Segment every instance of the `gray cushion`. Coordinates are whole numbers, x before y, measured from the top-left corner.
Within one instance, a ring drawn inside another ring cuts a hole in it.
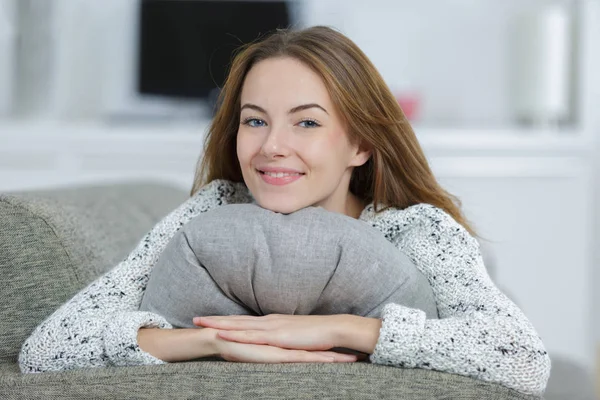
[[[385,303],[393,302],[424,310],[430,318],[437,318],[437,311],[430,285],[409,259],[384,238],[382,234],[364,222],[319,208],[309,207],[288,215],[276,213],[250,204],[224,206],[196,217],[184,226],[172,239],[153,268],[141,305],[142,310],[155,312],[163,316],[176,327],[193,327],[192,320],[193,316],[221,315],[314,314],[327,315],[345,313],[378,318]]]

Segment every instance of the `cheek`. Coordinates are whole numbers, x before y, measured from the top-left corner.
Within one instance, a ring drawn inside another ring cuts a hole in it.
[[[322,137],[321,140],[315,141],[310,147],[310,151],[306,152],[311,154],[311,159],[316,163],[326,165],[330,168],[339,169],[344,169],[348,160],[348,155],[351,151],[349,143],[343,130],[338,130],[330,132]]]
[[[338,154],[345,153],[350,146],[350,144],[346,133],[343,129],[339,128],[331,131],[327,137],[327,146],[333,150]]]

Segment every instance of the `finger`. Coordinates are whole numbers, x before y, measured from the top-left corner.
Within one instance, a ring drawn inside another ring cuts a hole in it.
[[[247,316],[243,316],[240,318],[235,318],[231,317],[194,317],[193,321],[195,325],[226,330],[256,330],[267,329],[273,324],[273,320],[264,319],[264,317]]]
[[[273,346],[245,344],[230,342],[225,346],[225,350],[221,352],[221,357],[228,361],[243,362],[268,363],[327,363],[334,362],[335,358],[319,352],[314,352],[299,350],[290,350],[278,348]]]
[[[211,327],[219,329],[258,329],[254,327],[259,327],[263,323],[257,320],[247,319],[217,318],[207,317],[193,317],[193,323],[198,326]]]
[[[233,315],[229,316],[199,316],[193,317],[193,323],[197,325],[201,322],[220,321],[226,320],[243,321],[250,321],[254,319],[260,318],[259,316],[237,315]]]
[[[313,351],[313,353],[318,353],[327,357],[332,357],[334,358],[334,362],[355,362],[359,359],[356,355],[352,354],[348,354],[329,351]]]
[[[291,317],[299,318],[304,316],[294,316],[279,314],[269,314],[267,315],[257,315],[259,316],[251,315],[234,315],[212,316],[199,316],[192,318],[195,320],[218,321],[267,321],[287,319]]]
[[[281,362],[286,363],[328,363],[335,362],[336,358],[332,355],[327,354],[327,352],[316,352],[310,351],[300,350],[278,349],[281,351],[284,358]]]
[[[218,316],[199,316],[199,318],[214,319],[236,320],[247,320],[260,319],[265,317],[266,316],[245,315],[222,315]]]
[[[226,331],[228,330],[223,330],[218,332],[218,336],[224,340],[236,342],[241,343],[270,345],[275,344],[269,340],[269,336],[267,332],[263,331],[249,330],[241,330],[243,331],[234,330]]]

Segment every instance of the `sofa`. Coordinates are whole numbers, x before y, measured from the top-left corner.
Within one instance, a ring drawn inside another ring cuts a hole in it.
[[[131,182],[4,194],[0,194],[0,268],[2,287],[0,294],[0,399],[45,398],[77,399],[88,398],[123,398],[155,399],[160,398],[255,399],[375,399],[390,398],[413,399],[538,399],[501,386],[451,374],[428,370],[395,368],[362,362],[345,364],[253,364],[225,362],[213,359],[151,366],[94,368],[69,371],[21,375],[17,362],[20,346],[37,324],[89,283],[124,258],[142,236],[161,218],[186,198],[187,192],[166,184],[151,182]]]

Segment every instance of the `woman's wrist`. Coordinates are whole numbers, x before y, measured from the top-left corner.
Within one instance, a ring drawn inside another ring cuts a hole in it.
[[[163,361],[170,362],[188,361],[190,360],[218,355],[216,330],[208,328],[161,329],[153,328],[141,328],[138,332],[138,344],[142,350]]]
[[[379,334],[381,327],[381,320],[377,318],[364,317],[348,314],[339,315],[340,320],[336,325],[338,342],[337,346],[350,349],[368,354],[372,354],[379,338]]]

